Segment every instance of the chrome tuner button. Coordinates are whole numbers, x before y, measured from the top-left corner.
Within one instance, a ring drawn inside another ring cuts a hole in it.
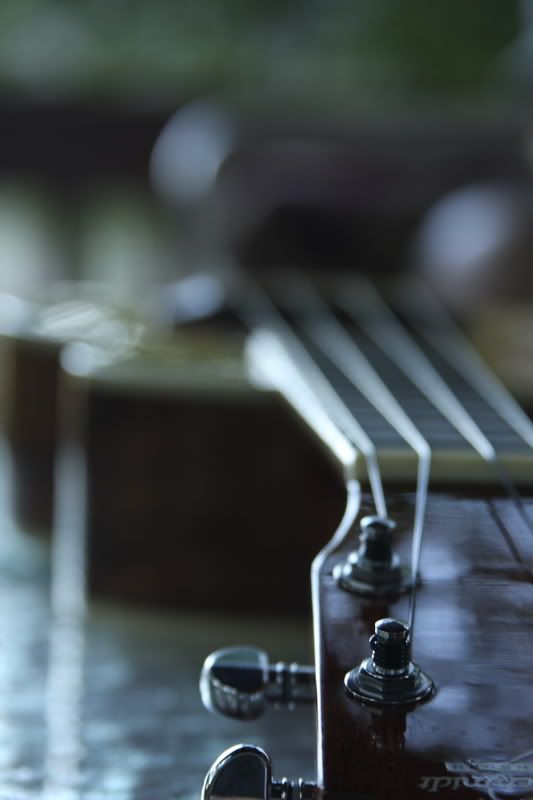
[[[301,780],[291,782],[285,778],[279,781],[272,781],[272,762],[267,753],[255,745],[239,744],[223,752],[214,763],[205,777],[200,800],[215,800],[219,798],[246,798],[246,800],[303,800],[312,800],[317,785]]]
[[[372,656],[364,660],[359,667],[349,672],[345,677],[345,686],[349,696],[360,703],[384,707],[389,706],[412,706],[429,699],[434,690],[433,681],[410,660],[410,629],[406,623],[392,618],[386,618],[375,622],[375,634],[369,639],[372,650]]]
[[[339,586],[348,591],[358,594],[379,596],[396,595],[409,589],[411,585],[408,569],[400,564],[399,557],[393,551],[392,535],[396,525],[392,520],[376,516],[366,516],[360,522],[359,548],[334,568],[333,575]]]
[[[315,701],[315,668],[280,662],[272,665],[266,653],[259,649],[248,647],[231,647],[216,651],[206,659],[200,675],[200,694],[205,707],[210,711],[234,718],[245,720],[255,719],[263,713],[267,704],[286,706]]]

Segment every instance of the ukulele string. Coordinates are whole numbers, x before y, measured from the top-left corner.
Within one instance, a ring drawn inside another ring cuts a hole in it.
[[[416,330],[464,379],[487,403],[524,441],[529,447],[533,448],[533,423],[502,383],[490,369],[462,332],[456,322],[433,294],[421,283],[416,283],[416,293],[424,298],[419,308],[423,310],[426,324],[422,325],[415,314],[413,323]]]
[[[520,509],[519,494],[513,482],[498,457],[495,448],[437,371],[426,355],[400,322],[373,286],[363,278],[357,278],[357,285],[374,307],[373,311],[379,311],[380,318],[376,321],[376,314],[364,314],[360,316],[347,299],[349,295],[345,292],[338,292],[338,302],[358,323],[381,349],[393,359],[397,365],[426,398],[431,402],[492,469],[516,508]],[[515,551],[520,552],[520,564],[526,561],[515,541]],[[387,325],[383,324],[383,319],[387,319]]]
[[[520,518],[530,534],[533,535],[533,522],[525,506],[522,498],[516,485],[512,479],[508,471],[498,458],[494,464],[494,468],[506,492],[512,501]]]
[[[341,464],[349,484],[351,477],[356,474],[357,461],[360,455],[351,442],[333,421],[296,367],[277,337],[273,336],[270,332],[263,330],[249,335],[245,348],[245,354],[252,378],[260,384],[277,390],[324,443]]]
[[[290,294],[294,297],[301,311],[299,322],[300,326],[330,360],[376,409],[417,455],[418,463],[416,485],[416,494],[411,562],[411,596],[409,610],[409,624],[412,636],[414,630],[417,580],[420,561],[431,464],[431,449],[428,443],[401,406],[353,339],[335,316],[329,305],[313,284],[302,275],[291,275]],[[287,296],[287,280],[284,280],[284,289]]]
[[[267,291],[243,270],[236,266],[231,266],[223,275],[230,287],[236,311],[250,330],[256,333],[262,331],[269,332],[281,345],[311,391],[339,428],[363,455],[365,459],[373,498],[377,515],[387,518],[387,509],[381,474],[375,446],[325,375],[315,362],[293,328],[285,318]]]
[[[514,558],[522,567],[527,575],[529,580],[533,582],[533,571],[517,547],[513,538],[503,523],[498,514],[493,501],[489,499],[488,504],[490,514],[496,526],[502,535],[512,553]]]
[[[506,388],[488,367],[460,330],[457,324],[437,299],[423,286],[417,286],[417,291],[423,293],[424,301],[421,305],[425,310],[426,315],[431,314],[432,325],[415,323],[415,329],[446,361],[465,381],[522,440],[529,448],[533,449],[533,424]],[[513,501],[516,511],[529,531],[533,536],[533,522],[527,511],[519,491],[502,463],[499,459],[496,464],[500,480]]]
[[[369,282],[360,280],[357,289],[363,289],[373,309],[373,315],[364,314],[359,318],[357,306],[347,301],[349,293],[339,292],[338,303],[363,329],[386,354],[395,360],[396,364],[486,462],[492,466],[505,489],[516,505],[518,492],[502,466],[491,443],[444,381],[433,365]],[[254,312],[250,315],[248,302],[240,307],[252,329],[265,328],[275,334],[315,392],[320,402],[325,404],[344,432],[364,454],[377,513],[386,517],[386,505],[375,447],[330,382],[315,362],[299,336],[269,295],[259,284],[254,284],[245,276],[239,276],[239,282],[249,296],[252,289],[254,298]],[[413,534],[412,574],[414,578],[410,601],[409,618],[414,623],[416,604],[416,589],[421,555],[422,527],[417,535]],[[513,556],[531,573],[517,545],[514,542]],[[429,482],[429,459],[427,475],[419,473],[418,483]],[[420,494],[417,490],[417,501],[425,505],[426,497],[419,501]],[[382,312],[376,325],[375,310]],[[349,338],[352,356],[352,342]]]

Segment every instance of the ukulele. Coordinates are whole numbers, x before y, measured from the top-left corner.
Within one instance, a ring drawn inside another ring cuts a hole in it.
[[[274,779],[270,756],[256,745],[240,744],[224,752],[207,772],[201,800],[220,798],[346,798],[377,800],[447,797],[461,800],[533,797],[533,694],[529,685],[533,660],[531,634],[533,626],[532,423],[488,369],[438,302],[421,286],[388,293],[361,278],[333,279],[326,288],[318,282],[294,274],[260,289],[241,275],[236,283],[252,332],[247,349],[252,370],[278,389],[335,457],[342,470],[346,491],[346,509],[337,530],[311,567],[315,666],[271,664],[265,652],[245,647],[222,649],[208,656],[199,679],[202,698],[208,709],[242,720],[254,720],[267,706],[316,702],[317,775],[310,780]]]

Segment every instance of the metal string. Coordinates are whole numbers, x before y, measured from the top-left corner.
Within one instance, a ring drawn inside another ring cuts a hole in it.
[[[430,312],[433,321],[437,321],[438,325],[422,325],[415,321],[414,327],[421,336],[440,354],[511,428],[515,431],[528,447],[533,448],[533,424],[505,387],[489,369],[483,360],[463,335],[454,321],[444,308],[428,290],[416,288],[423,293],[424,298],[423,307],[426,313]],[[533,534],[533,522],[529,516],[519,492],[507,471],[500,461],[496,460],[495,466],[500,478],[512,500],[519,515],[531,534]]]
[[[522,567],[526,573],[529,580],[533,582],[533,571],[527,562],[519,548],[518,548],[514,539],[509,532],[500,519],[494,504],[493,501],[489,501],[488,503],[491,516],[497,527],[500,531],[515,559]]]
[[[319,681],[321,673],[322,643],[323,632],[321,628],[322,618],[320,611],[320,583],[319,578],[322,567],[327,559],[352,530],[360,508],[360,487],[358,481],[352,480],[347,482],[347,502],[345,512],[340,524],[334,536],[314,560],[312,566],[312,599],[314,624],[313,629],[316,674]],[[317,706],[318,718],[322,717],[323,692],[319,690],[317,694]],[[324,777],[322,773],[322,759],[318,759],[317,785],[324,785]],[[318,745],[318,752],[322,752],[323,744],[322,739],[323,735],[322,726],[319,725],[317,733]]]
[[[257,332],[263,330],[271,332],[278,339],[294,362],[319,400],[329,412],[344,433],[363,454],[365,458],[373,498],[377,514],[387,518],[387,508],[381,475],[375,446],[342,399],[312,358],[290,324],[286,321],[267,291],[245,273],[237,268],[231,268],[228,276],[231,281],[236,283],[234,295],[238,312],[251,329]]]
[[[359,315],[351,305],[344,293],[339,293],[338,302],[379,346],[417,387],[450,422],[482,457],[486,461],[494,461],[496,457],[495,451],[492,445],[423,352],[370,283],[365,289],[375,310],[379,315],[378,320],[375,313],[371,315]]]
[[[502,383],[488,367],[481,357],[460,330],[457,324],[441,303],[437,299],[425,286],[416,284],[416,293],[424,297],[420,306],[427,320],[433,324],[420,325],[418,321],[419,314],[414,315],[413,326],[422,337],[443,357],[509,426],[520,436],[529,447],[533,448],[533,423]]]
[[[424,353],[371,284],[363,279],[350,283],[351,289],[357,287],[355,299],[351,292],[339,291],[336,298],[338,305],[346,311],[442,414],[484,460],[491,465],[525,521],[530,525],[517,490],[499,461],[494,447]],[[409,614],[410,627],[413,632],[416,606],[416,589],[420,563],[431,458],[430,447],[352,339],[311,284],[302,277],[293,278],[293,292],[296,280],[300,306],[302,296],[311,297],[317,316],[309,315],[303,322],[303,329],[328,357],[389,422],[415,451],[419,458],[411,566],[412,587]],[[386,502],[375,446],[311,355],[293,327],[285,318],[268,293],[246,275],[232,269],[232,276],[247,297],[238,307],[241,314],[253,330],[269,332],[277,338],[316,397],[325,407],[342,431],[365,456],[371,489],[377,513],[387,518]],[[442,339],[437,345],[434,340],[429,343],[479,392],[510,426],[528,443],[521,411],[515,407],[512,411],[502,386],[494,392],[495,381],[479,359],[473,371],[470,366],[476,361],[475,351],[468,352],[464,360],[453,358],[449,348],[442,352]],[[533,575],[517,545],[513,541],[511,549],[515,558]],[[371,314],[362,313],[356,297],[363,295],[371,310]],[[453,346],[454,354],[461,344],[460,340]],[[487,382],[491,383],[491,391],[487,392]]]
[[[411,577],[412,587],[409,614],[409,623],[412,636],[414,628],[416,601],[416,588],[421,554],[431,461],[431,447],[397,401],[381,378],[335,316],[326,302],[310,281],[301,276],[291,276],[291,291],[305,311],[300,324],[317,345],[382,415],[416,453],[418,458],[416,494],[411,562]]]
[[[252,376],[256,381],[280,392],[294,409],[326,445],[342,465],[348,481],[353,478],[359,453],[345,435],[333,421],[331,417],[303,377],[278,338],[269,331],[262,330],[251,334],[246,343],[246,354]]]
[[[362,277],[357,282],[357,289],[365,293],[367,299],[379,313],[380,317],[376,321],[376,314],[358,314],[357,308],[352,308],[347,291],[337,292],[337,299],[341,307],[356,320],[381,349],[394,359],[397,365],[404,373],[462,435],[478,453],[492,468],[518,510],[523,509],[521,516],[531,528],[516,488],[497,456],[495,448],[439,374],[436,369],[402,325],[374,287]],[[515,549],[520,552],[518,546],[515,542]]]

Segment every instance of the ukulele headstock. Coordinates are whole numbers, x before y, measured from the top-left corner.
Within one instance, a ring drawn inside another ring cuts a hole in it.
[[[530,654],[525,642],[531,634],[532,620],[522,614],[531,595],[531,584],[523,569],[511,559],[500,526],[509,526],[514,514],[508,499],[488,491],[432,492],[429,498],[412,658],[434,683],[434,690],[410,706],[365,703],[363,698],[346,695],[345,674],[368,655],[368,638],[379,617],[407,618],[406,597],[372,598],[347,592],[334,580],[335,567],[354,546],[348,537],[316,560],[313,576],[317,653],[319,744],[319,782],[331,796],[350,794],[374,798],[413,798],[453,790],[453,798],[470,798],[474,788],[480,797],[528,797],[533,787],[532,764],[519,758],[531,747],[533,699],[527,689]],[[397,545],[400,555],[408,554],[409,506],[414,498],[400,493],[391,498],[391,511],[397,523]],[[527,531],[520,534],[522,546],[527,544]]]
[[[466,360],[455,363],[458,339],[455,332],[434,344],[442,355],[430,362],[425,348],[388,315],[382,331],[399,362],[413,360],[415,377],[408,376],[427,405],[409,388],[410,395],[393,394],[364,354],[365,338],[338,320],[317,299],[314,316],[293,310],[273,320],[273,328],[335,426],[365,456],[370,493],[362,496],[347,456],[344,465],[347,490],[346,513],[334,537],[315,559],[311,573],[315,651],[317,722],[317,792],[332,800],[409,800],[452,791],[455,800],[533,797],[533,694],[528,689],[531,662],[532,594],[533,526],[529,517],[532,498],[521,496],[490,438],[516,447],[508,464],[531,469],[528,437],[533,437],[531,423],[502,395],[468,349]],[[350,391],[360,391],[359,410],[378,393],[374,406],[418,454],[418,471],[383,487],[377,452],[350,419]],[[463,448],[466,439],[475,468],[471,475],[459,452],[449,460],[457,466],[446,476],[433,470],[434,482],[429,483],[431,461],[440,451],[425,440],[445,431],[444,420]],[[450,389],[433,364],[457,373]],[[416,426],[402,412],[403,399],[410,399]],[[318,418],[310,414],[306,420],[322,435]],[[496,428],[486,432],[490,409]],[[472,397],[481,395],[474,409],[480,422],[473,418]],[[431,409],[433,429],[426,420]],[[465,365],[475,371],[472,381]],[[336,452],[348,453],[343,444]],[[297,408],[305,418],[306,407]]]
[[[315,632],[318,774],[308,781],[286,781],[285,793],[318,791],[330,797],[399,798],[404,799],[451,792],[459,800],[476,797],[527,797],[533,786],[532,766],[526,755],[532,737],[533,699],[527,687],[531,661],[528,640],[533,630],[533,620],[526,614],[532,586],[520,566],[512,563],[499,525],[510,526],[514,515],[507,500],[490,492],[431,493],[424,556],[422,563],[413,651],[407,679],[398,673],[368,681],[373,659],[384,664],[374,630],[378,619],[404,620],[408,615],[408,594],[376,595],[346,591],[335,577],[335,568],[357,553],[359,524],[355,525],[354,504],[341,526],[341,534],[316,558],[312,576]],[[256,701],[264,711],[271,691],[278,702],[282,694],[276,675],[297,675],[297,667],[271,666],[263,655],[254,654],[256,674],[252,677],[243,652],[226,650],[209,658],[204,669],[202,683],[218,684],[216,693],[224,695],[227,709],[219,702],[216,710],[246,718],[235,710]],[[409,555],[412,496],[399,493],[390,500],[396,522],[395,547],[400,559]],[[243,796],[239,765],[245,765],[244,750],[231,750],[212,769],[230,769],[231,790],[221,796]],[[391,634],[392,657],[406,658],[404,624],[380,622],[377,636]],[[263,798],[279,796],[281,784],[273,781],[269,765],[260,795],[245,795]],[[300,699],[312,701],[312,669],[305,667],[305,689]],[[203,797],[219,796],[209,788]],[[369,501],[364,496],[359,516]],[[352,484],[352,502],[358,490]]]

